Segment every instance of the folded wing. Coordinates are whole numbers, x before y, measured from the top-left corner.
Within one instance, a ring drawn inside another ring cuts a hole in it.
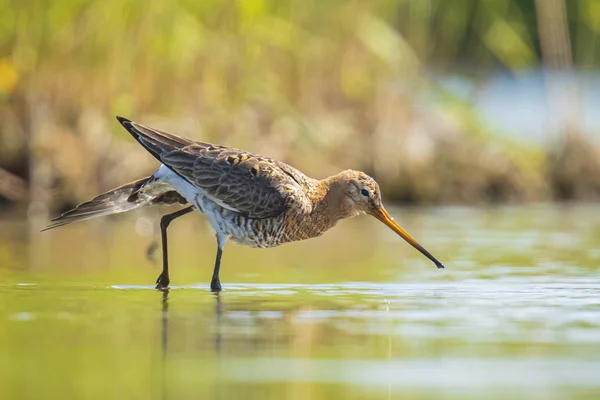
[[[299,188],[297,180],[300,173],[287,165],[268,158],[234,149],[186,139],[141,125],[117,116],[119,121],[132,135],[136,140],[161,162],[183,178],[206,193],[210,198],[228,208],[239,212],[251,218],[267,218],[277,216],[286,210],[287,202]]]

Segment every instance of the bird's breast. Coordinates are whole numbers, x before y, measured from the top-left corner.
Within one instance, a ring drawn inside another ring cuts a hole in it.
[[[238,212],[223,208],[213,202],[207,201],[202,205],[203,211],[209,218],[214,228],[238,244],[261,248],[275,247],[286,243],[318,237],[335,224],[330,221],[324,221],[301,209],[289,210],[276,217],[256,219],[248,217]]]
[[[282,222],[280,218],[253,219],[237,213],[230,213],[230,215],[224,215],[220,222],[220,230],[231,238],[234,242],[252,247],[267,248],[274,247],[287,242],[282,230]]]

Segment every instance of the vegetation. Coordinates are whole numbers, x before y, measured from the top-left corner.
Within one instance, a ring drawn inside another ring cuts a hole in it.
[[[188,137],[235,146],[282,159],[319,178],[344,168],[363,169],[381,181],[384,193],[393,200],[409,202],[465,202],[538,200],[551,198],[590,198],[600,193],[600,183],[588,178],[600,170],[597,162],[581,160],[580,147],[591,161],[598,155],[576,132],[565,128],[565,144],[549,143],[543,148],[501,139],[479,122],[473,109],[435,85],[431,74],[463,73],[476,80],[499,68],[514,73],[541,66],[552,68],[598,68],[599,62],[600,0],[381,0],[377,1],[257,0],[185,0],[174,3],[157,0],[100,1],[0,0],[0,196],[13,202],[28,201],[32,212],[70,205],[151,170],[156,162],[132,141],[113,119],[117,114]],[[425,102],[423,97],[433,93],[441,101]],[[585,174],[587,181],[576,181]]]

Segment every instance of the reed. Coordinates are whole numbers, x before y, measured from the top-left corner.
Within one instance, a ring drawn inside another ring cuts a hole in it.
[[[204,0],[172,3],[156,0],[88,1],[0,0],[0,168],[28,183],[34,209],[62,208],[151,170],[155,162],[132,142],[114,119],[117,114],[191,138],[230,145],[282,159],[319,178],[344,168],[363,169],[381,181],[384,194],[391,200],[417,203],[534,201],[568,197],[585,198],[596,192],[595,183],[583,181],[584,189],[563,191],[555,180],[577,181],[580,170],[599,172],[593,162],[578,167],[566,178],[556,171],[571,170],[560,165],[567,140],[538,147],[518,141],[508,141],[478,122],[473,110],[435,85],[431,75],[461,71],[477,81],[496,69],[518,72],[545,65],[557,68],[598,68],[600,8],[594,0],[561,1],[391,0],[365,1],[272,0],[238,1]],[[586,143],[584,157],[597,157],[597,150]],[[0,193],[13,189],[3,180]],[[444,101],[427,102],[432,95]]]

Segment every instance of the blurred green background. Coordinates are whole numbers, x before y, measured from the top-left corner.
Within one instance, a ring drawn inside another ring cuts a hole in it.
[[[0,198],[4,206],[28,203],[29,212],[45,215],[49,210],[65,209],[101,191],[148,173],[157,165],[113,119],[116,114],[190,138],[233,146],[281,159],[319,179],[345,168],[361,169],[377,178],[388,200],[412,204],[511,202],[596,198],[600,192],[600,165],[594,137],[600,126],[596,111],[600,103],[600,51],[600,0],[436,0],[320,1],[313,0],[195,1],[0,1]]]
[[[182,399],[186,398],[329,399],[600,399],[600,198],[600,0],[204,0],[166,1],[0,0],[0,399]],[[392,215],[448,268],[441,271],[373,218],[365,216],[342,222],[321,238],[264,250],[227,245],[221,275],[224,291],[217,297],[207,289],[217,245],[205,219],[196,214],[175,222],[169,230],[172,289],[168,293],[153,290],[161,266],[158,221],[166,209],[152,208],[39,233],[51,216],[108,189],[152,173],[158,164],[115,120],[115,114],[186,137],[236,147],[280,159],[319,179],[351,167],[375,176]]]

